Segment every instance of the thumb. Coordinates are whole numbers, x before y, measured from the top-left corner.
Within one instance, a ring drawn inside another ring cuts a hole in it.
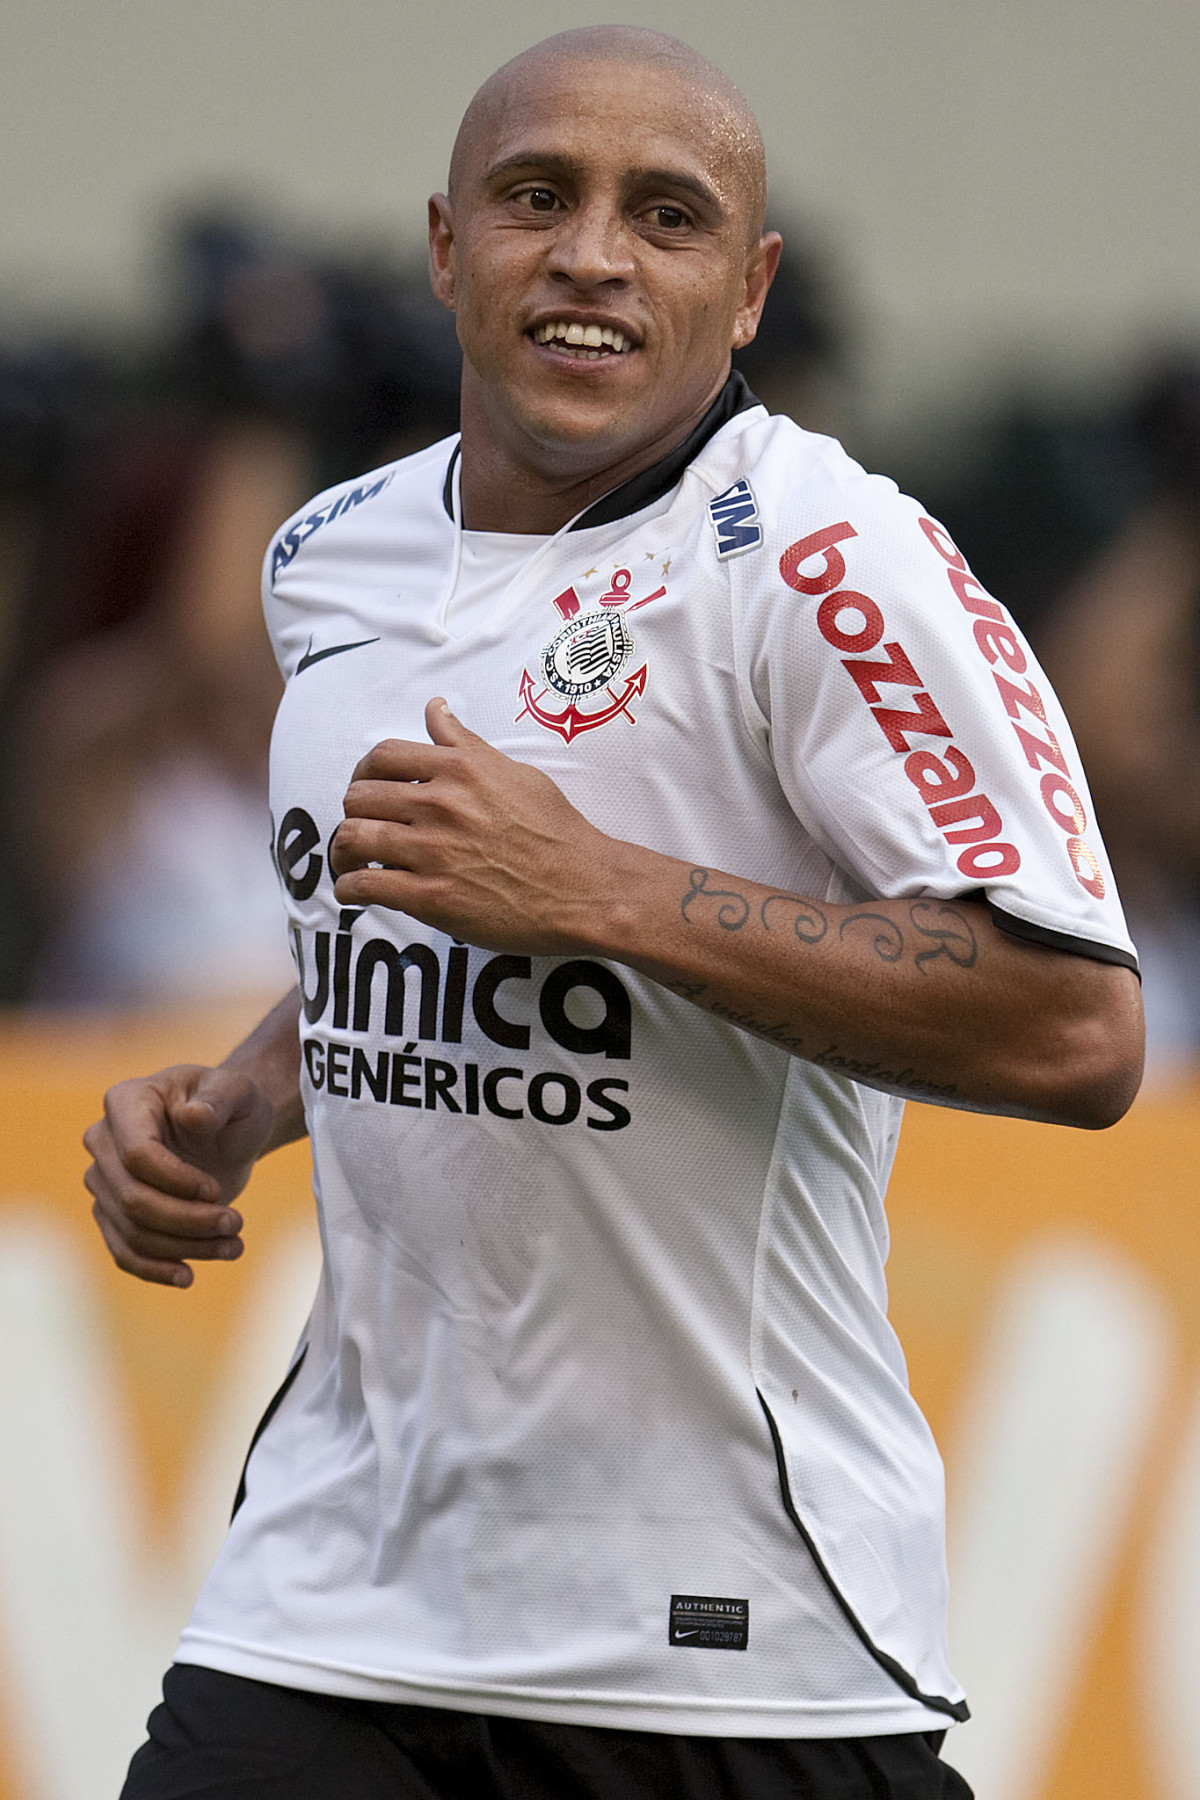
[[[426,727],[433,744],[450,747],[461,747],[486,742],[469,729],[454,715],[445,699],[439,695],[428,701],[425,712]]]
[[[214,1137],[230,1124],[243,1118],[253,1111],[257,1095],[256,1089],[239,1073],[218,1067],[204,1070],[189,1092],[171,1109],[178,1125],[199,1138]]]

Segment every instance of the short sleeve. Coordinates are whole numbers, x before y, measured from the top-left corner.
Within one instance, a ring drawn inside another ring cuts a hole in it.
[[[802,824],[858,885],[878,896],[986,894],[998,925],[1016,934],[1136,968],[1136,961],[1070,727],[1044,673],[1007,611],[979,584],[946,529],[884,478],[867,475],[833,444],[789,481],[789,439],[773,442],[753,477],[761,514],[779,521],[762,554],[731,566],[737,651],[745,706],[768,743],[779,781]]]

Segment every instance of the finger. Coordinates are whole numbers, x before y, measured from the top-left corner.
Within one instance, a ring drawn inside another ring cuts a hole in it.
[[[93,1217],[104,1218],[127,1252],[145,1261],[176,1262],[187,1260],[220,1261],[238,1260],[244,1252],[244,1242],[239,1237],[221,1240],[181,1239],[148,1231],[123,1230],[101,1207],[98,1215],[94,1208]]]
[[[183,1263],[173,1259],[157,1260],[142,1257],[128,1248],[102,1211],[94,1206],[93,1215],[108,1250],[118,1268],[147,1282],[184,1288],[190,1286],[193,1280],[192,1271]]]
[[[251,1141],[250,1154],[257,1152],[256,1134],[260,1140],[269,1127],[270,1103],[260,1088],[239,1071],[218,1066],[204,1070],[194,1089],[168,1101],[169,1114],[173,1128],[202,1144],[220,1137],[237,1152],[238,1141],[245,1135]]]
[[[371,779],[355,779],[347,790],[343,803],[345,816],[379,819],[410,826],[426,801],[429,785]]]
[[[487,745],[487,740],[480,737],[463,724],[452,711],[444,697],[438,696],[428,701],[425,712],[426,726],[434,745],[446,747],[467,747]]]
[[[353,773],[352,780],[369,779],[406,782],[431,780],[439,765],[438,745],[386,738],[377,744],[360,759]]]
[[[243,1230],[244,1219],[235,1209],[171,1198],[154,1189],[142,1186],[121,1169],[115,1174],[95,1164],[84,1173],[84,1184],[97,1202],[121,1229],[152,1231],[160,1236],[193,1242],[218,1241],[235,1237]]]
[[[106,1096],[106,1117],[89,1128],[83,1140],[86,1149],[119,1187],[124,1172],[152,1188],[188,1200],[211,1203],[220,1201],[220,1189],[216,1179],[174,1153],[160,1140],[164,1122],[158,1108],[142,1102],[123,1103],[109,1111],[109,1096]]]
[[[412,872],[414,864],[420,860],[421,846],[409,827],[369,818],[347,819],[339,826],[329,849],[330,864],[335,876],[377,864],[385,868]]]
[[[457,925],[458,920],[444,919],[431,902],[428,882],[401,869],[364,866],[350,870],[338,876],[334,885],[334,894],[340,906],[364,906],[379,905],[392,910],[403,912],[420,921],[438,928]]]
[[[198,1204],[220,1204],[221,1192],[214,1178],[176,1154],[157,1139],[131,1137],[122,1129],[128,1148],[123,1151],[117,1140],[117,1134],[108,1120],[98,1120],[83,1133],[83,1144],[106,1180],[120,1193],[128,1183],[159,1193],[175,1193],[180,1199]]]
[[[180,1086],[178,1090],[168,1089],[166,1096],[167,1109],[173,1124],[186,1117],[193,1117],[201,1134],[214,1135],[254,1115],[262,1105],[261,1091],[239,1071],[218,1066],[202,1070],[196,1080]]]

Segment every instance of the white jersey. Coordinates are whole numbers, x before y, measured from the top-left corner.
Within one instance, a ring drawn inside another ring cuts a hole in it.
[[[384,909],[339,909],[326,858],[355,762],[383,737],[424,738],[423,706],[434,693],[506,755],[540,766],[600,830],[687,861],[685,906],[737,930],[745,904],[710,873],[723,869],[817,903],[807,911],[780,898],[772,924],[817,938],[822,904],[912,895],[925,955],[967,954],[937,902],[983,889],[1005,929],[1121,963],[1134,960],[1066,722],[1027,647],[937,523],[840,449],[749,402],[736,380],[688,447],[550,538],[465,546],[491,598],[456,597],[464,538],[453,517],[455,445],[450,441],[324,495],[283,530],[267,558],[266,611],[286,685],[271,753],[274,836],[303,989],[303,1084],[326,1265],[302,1351],[248,1462],[244,1499],[182,1640],[181,1659],[314,1691],[579,1723],[738,1736],[841,1736],[938,1728],[967,1710],[946,1660],[942,1469],[886,1315],[884,1193],[903,1109],[829,1047],[819,1066],[711,1016],[617,963],[483,952]]]

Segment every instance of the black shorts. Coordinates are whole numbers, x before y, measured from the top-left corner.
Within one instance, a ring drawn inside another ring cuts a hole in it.
[[[184,1664],[172,1667],[164,1682],[164,1701],[149,1717],[149,1740],[134,1756],[121,1800],[412,1800],[972,1800],[967,1783],[938,1757],[941,1733],[826,1740],[724,1739],[536,1722],[495,1716],[311,1694]]]

